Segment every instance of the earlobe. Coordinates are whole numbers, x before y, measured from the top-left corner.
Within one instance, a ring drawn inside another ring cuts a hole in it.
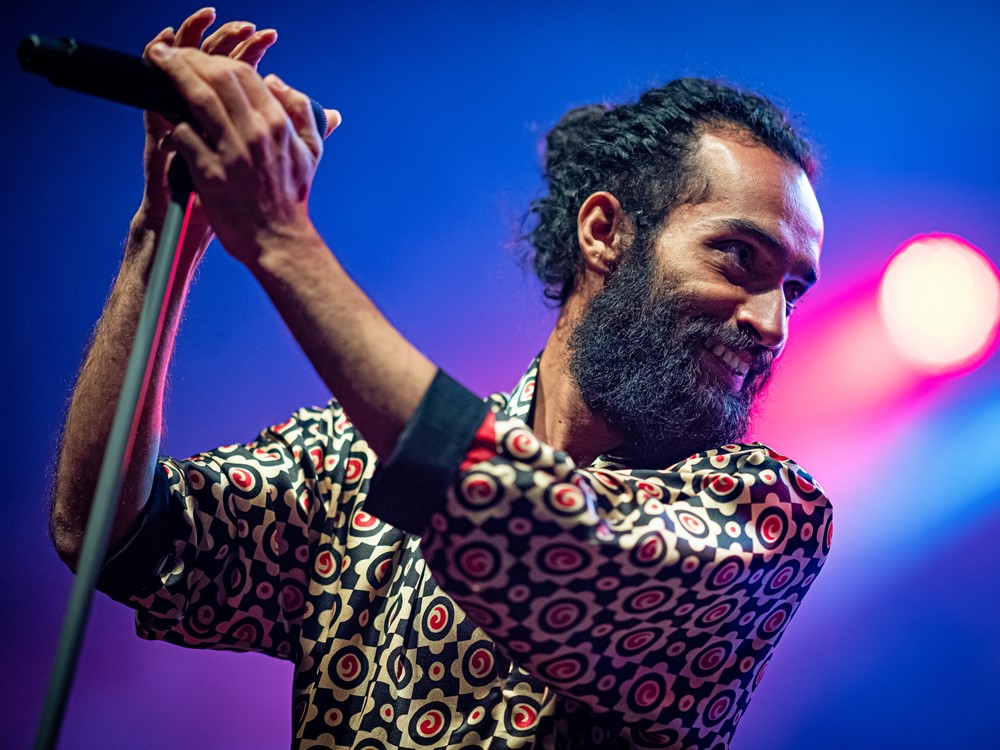
[[[615,196],[607,192],[597,192],[589,196],[584,202],[578,214],[578,240],[582,255],[585,272],[591,272],[603,277],[615,266],[622,243],[625,219],[620,203]]]

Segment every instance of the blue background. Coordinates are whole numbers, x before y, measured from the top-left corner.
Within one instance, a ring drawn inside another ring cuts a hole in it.
[[[537,147],[540,136],[570,105],[630,99],[648,87],[686,73],[721,77],[768,93],[800,114],[825,163],[817,188],[827,223],[823,281],[796,313],[790,346],[760,433],[813,472],[836,503],[838,528],[830,562],[795,618],[733,743],[734,749],[995,747],[1000,675],[1000,594],[995,551],[1000,534],[1000,365],[996,358],[961,376],[876,384],[879,347],[861,346],[846,320],[873,320],[872,284],[899,243],[919,232],[958,233],[1000,262],[1000,150],[997,145],[1000,9],[987,2],[827,3],[348,3],[331,0],[322,4],[234,2],[219,7],[221,19],[246,18],[281,34],[262,66],[344,113],[344,125],[331,139],[312,195],[313,217],[334,251],[401,330],[443,367],[479,393],[508,388],[542,345],[553,320],[534,282],[515,262],[522,215],[539,190]],[[2,423],[7,484],[0,550],[0,747],[28,747],[38,717],[71,579],[46,539],[47,488],[67,396],[119,261],[122,241],[141,192],[141,121],[139,112],[62,90],[18,70],[12,51],[23,34],[63,35],[135,53],[163,26],[178,24],[192,4],[37,0],[6,11],[0,48],[9,51],[2,72],[5,243],[2,248]],[[61,747],[283,747],[289,744],[291,666],[254,655],[194,652],[134,638],[129,611],[99,596],[90,624]],[[176,455],[249,438],[303,404],[325,402],[324,389],[250,275],[215,244],[202,266],[185,318],[171,378],[164,451]]]

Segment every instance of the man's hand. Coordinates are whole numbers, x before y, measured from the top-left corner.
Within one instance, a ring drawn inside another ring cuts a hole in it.
[[[256,30],[254,24],[243,21],[235,21],[224,24],[206,38],[204,35],[216,18],[213,8],[203,8],[185,19],[176,31],[169,27],[160,32],[146,45],[143,56],[148,58],[152,45],[164,44],[174,48],[200,49],[206,54],[226,57],[255,67],[278,38],[275,29]],[[157,231],[162,224],[169,198],[167,175],[170,163],[175,153],[169,138],[175,125],[156,113],[146,112],[144,116],[146,134],[144,150],[144,164],[146,183],[142,204],[133,222],[135,228]],[[189,268],[195,264],[211,238],[211,228],[198,202],[189,221],[184,258],[185,263]]]
[[[186,161],[209,222],[224,246],[235,258],[252,267],[268,247],[289,241],[296,242],[314,233],[306,206],[313,178],[323,150],[323,135],[318,132],[309,98],[289,87],[272,74],[263,80],[252,66],[237,58],[213,55],[188,47],[177,47],[158,42],[149,47],[149,58],[169,76],[193,113],[195,122],[178,124],[169,135],[169,142]],[[339,123],[339,114],[330,110],[328,132]]]
[[[54,489],[51,524],[53,536],[61,556],[73,566],[79,553],[90,505],[142,305],[155,244],[168,204],[167,170],[175,152],[169,140],[175,126],[158,115],[147,113],[145,154],[146,188],[141,206],[133,221],[122,266],[77,382],[67,416]],[[166,310],[160,341],[133,446],[110,541],[112,547],[130,532],[150,493],[161,428],[163,396],[167,367],[176,337],[177,326],[193,268],[212,236],[205,213],[197,206],[190,219],[180,262],[181,267]],[[146,55],[155,44],[240,66],[250,72],[278,36],[274,30],[256,31],[253,25],[245,22],[227,23],[203,40],[206,31],[216,18],[213,9],[203,9],[189,16],[176,31],[165,29],[147,45]]]

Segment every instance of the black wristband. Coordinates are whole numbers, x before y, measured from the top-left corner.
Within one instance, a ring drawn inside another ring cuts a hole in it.
[[[379,466],[373,478],[370,491],[364,505],[364,510],[406,532],[419,534],[423,532],[432,513],[443,509],[447,490],[489,409],[488,404],[444,373],[439,371],[413,416],[405,427],[389,460]]]

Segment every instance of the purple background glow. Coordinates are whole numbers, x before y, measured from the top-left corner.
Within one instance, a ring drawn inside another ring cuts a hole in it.
[[[875,319],[875,284],[894,248],[914,234],[935,231],[959,234],[1000,263],[1000,150],[997,145],[1000,6],[981,2],[709,3],[345,3],[302,4],[252,1],[218,6],[223,19],[242,17],[279,30],[281,37],[262,66],[344,113],[345,123],[329,142],[313,195],[313,217],[336,253],[402,331],[450,373],[479,393],[508,388],[543,343],[554,315],[541,304],[538,285],[516,267],[509,245],[529,201],[539,193],[536,140],[571,105],[631,98],[649,86],[687,73],[722,77],[772,94],[802,116],[825,161],[818,189],[827,224],[823,281],[795,314],[792,337],[758,434],[815,474],[837,506],[837,529],[832,556],[777,651],[733,746],[737,749],[992,747],[1000,685],[1000,600],[995,549],[1000,532],[1000,357],[961,377],[926,379],[904,370],[885,347]],[[9,10],[2,29],[4,125],[2,150],[7,233],[0,276],[5,314],[2,413],[9,481],[0,557],[0,747],[28,748],[37,720],[71,580],[46,539],[47,485],[66,398],[118,264],[122,240],[141,188],[139,112],[58,89],[15,68],[13,48],[23,34],[65,35],[135,53],[163,26],[178,23],[194,4],[37,0]],[[259,656],[190,651],[134,638],[130,611],[98,597],[60,745],[65,748],[284,747],[289,744],[291,667]],[[326,401],[324,389],[248,272],[213,245],[191,295],[171,379],[164,451],[176,455],[248,438],[301,405]]]

